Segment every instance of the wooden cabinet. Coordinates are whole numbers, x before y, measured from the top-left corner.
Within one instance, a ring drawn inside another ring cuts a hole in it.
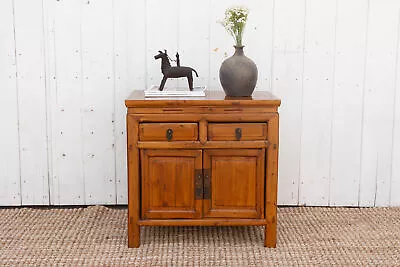
[[[195,196],[196,181],[202,178],[200,173],[202,168],[202,150],[147,150],[145,149],[141,151],[141,189],[142,195],[141,204],[141,217],[146,219],[155,218],[159,219],[188,218],[200,218],[202,211],[202,199]]]
[[[205,179],[204,184],[207,189],[203,198],[204,200],[203,217],[208,218],[265,218],[262,210],[264,197],[264,161],[265,149],[208,149],[204,151],[204,167]]]
[[[127,120],[128,142],[128,247],[136,247],[140,245],[140,226],[162,225],[167,226],[177,225],[181,226],[192,225],[265,225],[265,246],[276,247],[276,216],[278,149],[278,129],[279,117],[277,111],[281,101],[265,91],[256,93],[250,98],[226,98],[223,92],[208,92],[205,98],[145,99],[142,91],[134,91],[125,103],[128,108]]]

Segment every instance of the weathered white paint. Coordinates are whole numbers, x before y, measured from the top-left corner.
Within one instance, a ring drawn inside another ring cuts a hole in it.
[[[113,1],[88,1],[83,2],[82,9],[81,25],[82,73],[82,104],[81,108],[82,120],[81,118],[82,126],[83,159],[85,190],[85,203],[90,204],[116,204],[115,170],[114,109],[115,96],[114,71],[114,24]]]
[[[1,20],[0,27],[0,92],[0,119],[2,127],[0,133],[0,205],[21,205],[20,166],[19,154],[18,107],[18,97],[16,75],[16,64],[15,53],[13,3],[10,1],[0,1],[0,16]]]
[[[128,57],[131,55],[128,50],[129,44],[128,36],[129,36],[127,27],[124,25],[133,25],[131,18],[135,18],[138,16],[119,16],[128,10],[132,10],[129,4],[134,1],[124,0],[114,2],[114,39],[114,56],[115,72],[114,76],[115,90],[115,106],[114,119],[115,123],[114,127],[115,147],[115,169],[116,191],[116,203],[121,204],[127,203],[127,189],[126,146],[125,121],[126,110],[124,105],[124,101],[133,86],[130,82],[130,73],[128,70],[129,62],[131,62]],[[138,22],[139,23],[145,20]]]
[[[42,0],[34,0],[32,1],[14,1],[15,40],[17,69],[18,110],[19,118],[19,138],[21,181],[20,179],[22,203],[24,205],[49,205],[48,165],[47,142],[47,102],[45,76],[44,26],[43,19],[43,11]]]
[[[305,10],[305,0],[300,1],[284,0],[275,2],[274,23],[274,39],[273,54],[274,62],[272,86],[277,94],[282,100],[280,111],[280,162],[279,177],[286,177],[278,180],[279,184],[279,188],[284,188],[279,191],[278,198],[279,203],[284,204],[289,204],[298,203],[298,198],[301,144],[301,133],[303,77],[303,62]]]
[[[180,9],[178,24],[178,48],[180,53],[181,63],[184,66],[196,66],[195,68],[199,75],[199,78],[195,78],[198,82],[198,84],[207,85],[209,73],[208,74],[210,61],[207,59],[198,62],[197,57],[191,56],[198,54],[208,54],[209,49],[209,23],[202,23],[207,15],[202,12],[183,12],[186,10],[210,10],[211,2],[210,0],[203,1],[193,0],[189,0],[185,1],[178,1],[179,5],[178,11]],[[184,79],[179,81],[179,86],[186,86],[188,80]],[[193,40],[197,40],[194,43]]]
[[[248,0],[204,0],[102,0],[5,0],[0,2],[0,67],[1,103],[0,205],[127,204],[125,108],[123,101],[132,89],[142,89],[161,81],[160,62],[153,59],[158,50],[167,49],[172,58],[179,50],[182,65],[193,66],[201,76],[194,81],[220,91],[218,72],[221,62],[233,52],[232,39],[217,21],[223,18],[225,9],[235,4],[246,4],[250,9],[250,19],[245,34],[245,53],[256,62],[259,69],[258,90],[269,90],[282,98],[280,140],[279,205],[326,205],[375,206],[400,205],[400,143],[399,40],[400,2],[396,0],[381,1],[375,0]],[[168,81],[168,85],[184,85],[186,81]]]
[[[400,43],[400,33],[397,37],[397,50],[396,54],[397,59],[396,66],[396,79],[395,98],[395,103],[393,127],[393,145],[392,164],[391,183],[389,195],[390,202],[389,205],[394,206],[400,206],[400,152],[400,90]],[[399,28],[400,26],[400,15],[399,17]]]
[[[330,192],[329,205],[342,205],[357,206],[360,176],[361,158],[361,143],[362,125],[364,69],[366,47],[365,45],[367,25],[368,7],[368,3],[363,0],[351,1],[339,0],[337,8],[335,65],[333,97],[332,140],[332,150],[330,172]]]
[[[306,1],[304,56],[302,118],[301,138],[299,204],[304,204],[313,203],[316,205],[327,205],[329,198],[330,166],[331,162],[332,134],[332,107],[335,49],[337,9],[335,0],[321,1],[317,0]]]
[[[399,8],[400,2],[396,0],[386,1],[384,5],[378,1],[370,1],[369,13],[366,62],[364,93],[364,109],[362,139],[361,174],[359,204],[361,206],[385,206],[389,204],[390,183],[392,166],[393,134],[393,121],[395,93],[396,65],[397,59],[399,27]]]
[[[81,205],[86,203],[85,198],[85,190],[83,156],[82,101],[82,63],[81,36],[81,17],[82,1],[78,0],[72,0],[70,1],[47,1],[45,5],[49,14],[49,20],[48,25],[53,41],[54,53],[50,55],[52,63],[50,65],[53,69],[50,77],[55,82],[50,84],[51,89],[52,137],[52,176],[50,177],[51,185],[51,203],[56,205],[67,204],[74,204]]]

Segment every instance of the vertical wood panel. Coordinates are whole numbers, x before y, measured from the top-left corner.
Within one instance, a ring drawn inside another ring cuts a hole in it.
[[[124,101],[132,88],[130,87],[129,82],[128,62],[131,60],[131,56],[128,52],[128,37],[129,31],[127,25],[134,25],[128,18],[130,13],[134,13],[129,8],[129,0],[122,0],[120,1],[114,1],[114,42],[115,52],[114,56],[115,64],[115,73],[114,77],[115,87],[115,129],[114,133],[115,141],[115,156],[116,192],[117,204],[127,204],[127,185],[126,150],[125,117],[126,111]]]
[[[123,26],[127,29],[128,69],[129,75],[128,84],[130,88],[129,93],[133,90],[144,90],[148,86],[146,78],[148,64],[154,64],[154,59],[153,54],[158,52],[159,48],[155,51],[148,51],[146,30],[147,28],[147,13],[146,13],[148,1],[144,0],[139,0],[135,1],[129,1],[127,16],[128,16],[128,24]],[[158,68],[158,73],[160,73],[161,62],[156,62],[154,66]],[[130,15],[135,13],[135,16]]]
[[[54,146],[53,141],[53,123],[54,119],[53,106],[54,103],[53,98],[53,89],[56,88],[55,70],[54,29],[54,1],[46,0],[42,0],[43,18],[43,26],[44,44],[45,70],[46,98],[47,134],[47,150],[49,169],[48,168],[49,198],[49,204],[53,204],[53,178],[54,174],[53,149]]]
[[[393,128],[393,147],[391,177],[390,191],[389,195],[390,197],[389,202],[390,206],[400,206],[400,194],[397,192],[400,192],[400,33],[400,11],[399,13],[399,23],[397,41],[396,49],[397,49],[396,55],[397,59],[396,64],[395,99],[395,103]]]
[[[210,5],[209,15],[210,31],[210,45],[209,58],[210,64],[208,82],[208,86],[209,90],[222,90],[219,79],[219,69],[223,61],[228,57],[232,56],[234,52],[234,41],[232,37],[224,28],[219,22],[224,19],[225,10],[230,7],[237,5],[241,5],[246,1],[242,0],[225,0],[213,1],[211,0]],[[244,35],[244,42],[246,39]],[[245,51],[246,54],[246,48]]]
[[[169,0],[171,1],[158,0],[146,1],[146,4],[146,29],[146,42],[147,86],[155,85],[159,85],[163,76],[161,72],[161,59],[155,60],[154,57],[158,52],[157,51],[166,49],[169,56],[173,59],[175,59],[175,54],[179,48],[178,43],[179,2],[181,0]],[[179,84],[176,79],[168,79],[166,83],[165,87],[175,87]],[[175,66],[175,62],[171,62],[171,66]]]
[[[303,70],[304,25],[305,13],[305,0],[301,1],[283,0],[285,1],[275,1],[274,24],[273,68],[272,87],[275,93],[283,100],[280,109],[280,135],[279,186],[278,203],[285,205],[294,205],[298,204],[299,171],[300,167],[301,129]]]
[[[52,138],[53,142],[52,151],[52,159],[54,164],[52,182],[52,204],[85,204],[85,192],[83,173],[82,144],[81,133],[82,129],[80,112],[81,108],[82,73],[81,62],[81,8],[79,0],[72,1],[55,1],[51,6],[49,1],[49,12],[53,15],[51,23],[54,41],[54,73],[52,73],[52,77],[56,82],[52,91],[52,112],[53,126]]]
[[[82,71],[83,75],[82,90],[82,128],[83,150],[84,173],[85,189],[85,204],[116,204],[115,163],[114,116],[115,91],[114,88],[114,34],[113,1],[94,1],[84,0],[82,4]]]
[[[21,205],[20,184],[19,146],[18,131],[18,101],[16,77],[16,67],[14,29],[13,4],[12,0],[0,1],[0,84],[1,88],[0,107],[0,120],[2,124],[0,135],[0,206],[5,205]]]
[[[367,0],[348,1],[342,0],[338,0],[338,11],[336,37],[335,72],[335,81],[333,105],[332,138],[332,158],[330,192],[329,205],[338,205],[357,206],[358,202],[358,191],[360,175],[361,157],[362,113],[364,70],[366,46],[366,36],[367,24],[368,4]]]
[[[274,0],[247,0],[242,3],[249,8],[248,22],[244,31],[243,40],[243,45],[245,45],[244,51],[246,55],[256,63],[258,70],[258,78],[255,90],[260,91],[271,91],[275,93],[275,89],[271,87],[271,73],[273,62],[273,57],[272,53],[273,49],[274,15]]]
[[[145,10],[146,0],[134,1],[124,0],[122,1],[114,1],[114,16],[115,24],[114,28],[115,34],[115,88],[116,92],[115,105],[115,124],[116,156],[116,178],[117,204],[128,204],[127,193],[127,178],[126,123],[125,119],[126,111],[124,101],[132,90],[145,90],[146,59]],[[135,16],[130,15],[135,13]]]
[[[51,78],[57,82],[52,85],[51,95],[53,128],[52,126],[52,160],[53,164],[52,191],[52,204],[59,205],[70,205],[72,204],[81,205],[85,204],[85,188],[83,170],[83,161],[82,148],[83,144],[82,135],[82,120],[81,116],[82,96],[82,75],[81,26],[81,0],[74,0],[70,1],[61,1],[47,2],[49,13],[51,13],[50,26],[52,29],[54,41],[54,73]]]
[[[193,86],[200,86],[207,85],[209,70],[209,28],[208,13],[210,6],[210,0],[203,1],[193,0],[179,0],[179,6],[178,41],[178,45],[179,49],[181,66],[189,66],[195,69],[199,75],[197,78],[193,71]],[[185,87],[189,85],[186,78],[178,82],[180,87]],[[196,13],[191,11],[196,10]]]
[[[372,0],[370,5],[366,67],[364,97],[363,133],[362,146],[362,170],[361,174],[359,204],[361,206],[384,206],[389,204],[390,181],[391,171],[393,123],[393,114],[395,90],[395,79],[396,75],[395,71],[398,30],[398,25],[399,5],[398,1],[388,1],[384,5],[380,1]]]
[[[301,152],[299,200],[300,204],[313,203],[313,205],[327,205],[329,198],[329,181],[331,141],[332,103],[333,88],[335,37],[336,11],[336,0],[326,1],[310,0],[306,2],[306,22],[304,60],[304,72],[303,103],[301,141]]]
[[[18,92],[19,108],[19,123],[21,174],[21,183],[22,205],[49,205],[48,169],[47,148],[47,132],[45,68],[43,25],[42,0],[35,0],[31,1],[23,0],[14,0],[16,41]]]

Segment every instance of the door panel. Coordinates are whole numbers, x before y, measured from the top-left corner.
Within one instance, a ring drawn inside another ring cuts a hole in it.
[[[264,188],[264,161],[265,149],[211,149],[204,152],[205,188],[204,193],[210,197],[204,200],[204,217],[260,218],[263,218]]]
[[[200,218],[202,210],[202,199],[196,199],[195,194],[196,181],[196,176],[202,168],[202,154],[201,150],[141,150],[142,164],[142,218],[164,219],[175,218]]]

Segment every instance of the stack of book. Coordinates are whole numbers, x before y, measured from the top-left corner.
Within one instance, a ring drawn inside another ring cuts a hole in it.
[[[145,97],[203,97],[205,96],[205,92],[206,86],[195,86],[191,92],[189,88],[186,87],[184,88],[170,88],[166,87],[162,90],[164,91],[159,91],[159,86],[153,85],[148,89],[144,91]]]

